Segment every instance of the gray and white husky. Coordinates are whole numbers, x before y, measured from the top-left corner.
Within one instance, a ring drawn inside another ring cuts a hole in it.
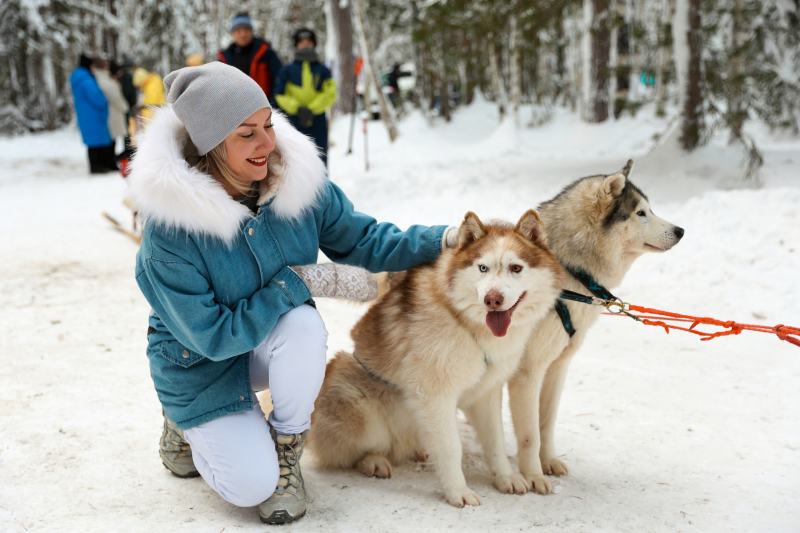
[[[549,245],[564,268],[564,289],[589,294],[584,285],[568,272],[583,271],[601,285],[609,289],[618,286],[635,260],[646,252],[663,252],[673,247],[683,236],[684,230],[658,217],[652,212],[647,196],[628,179],[634,162],[630,159],[622,170],[613,174],[586,177],[571,184],[554,198],[538,207],[547,232]],[[520,472],[536,492],[543,494],[551,493],[551,485],[543,474],[564,475],[568,472],[567,466],[558,457],[554,443],[554,432],[558,406],[570,361],[583,342],[589,328],[594,324],[603,308],[565,300],[576,333],[570,338],[556,312],[552,311],[535,326],[518,370],[509,382],[509,401],[517,440]]]

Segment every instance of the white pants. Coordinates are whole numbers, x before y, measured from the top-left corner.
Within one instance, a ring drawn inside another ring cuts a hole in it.
[[[318,311],[309,305],[302,305],[281,316],[268,337],[250,353],[250,377],[254,392],[270,389],[273,405],[269,420],[278,434],[297,434],[309,429],[311,414],[325,374],[327,332]],[[279,477],[277,453],[263,412],[256,398],[253,410],[227,415],[184,431],[185,438],[192,448],[193,461],[204,480],[228,502],[241,507],[250,507],[262,503],[275,491]]]

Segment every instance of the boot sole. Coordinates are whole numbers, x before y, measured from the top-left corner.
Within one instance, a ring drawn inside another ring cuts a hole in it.
[[[259,512],[259,515],[261,522],[272,525],[281,525],[290,523],[298,520],[305,516],[306,512],[305,509],[299,516],[291,516],[287,511],[283,510],[279,510],[274,512],[268,517],[264,517]]]
[[[184,475],[177,473],[173,470],[167,466],[167,464],[162,461],[162,463],[167,470],[174,476],[179,478],[184,479],[199,477],[200,475],[199,471],[195,470]]]

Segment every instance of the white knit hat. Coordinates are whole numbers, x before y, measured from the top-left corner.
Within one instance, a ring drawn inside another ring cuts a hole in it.
[[[204,155],[220,144],[239,126],[249,117],[259,110],[271,107],[265,93],[256,82],[237,68],[218,62],[212,62],[201,66],[182,68],[167,75],[164,80],[168,103],[172,104],[174,111],[184,124],[191,139],[198,151],[198,155]]]

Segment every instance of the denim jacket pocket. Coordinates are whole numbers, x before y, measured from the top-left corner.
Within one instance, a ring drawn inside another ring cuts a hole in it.
[[[191,366],[204,358],[204,356],[196,352],[189,350],[176,341],[169,341],[161,343],[161,356],[167,360],[180,366],[185,367]]]

